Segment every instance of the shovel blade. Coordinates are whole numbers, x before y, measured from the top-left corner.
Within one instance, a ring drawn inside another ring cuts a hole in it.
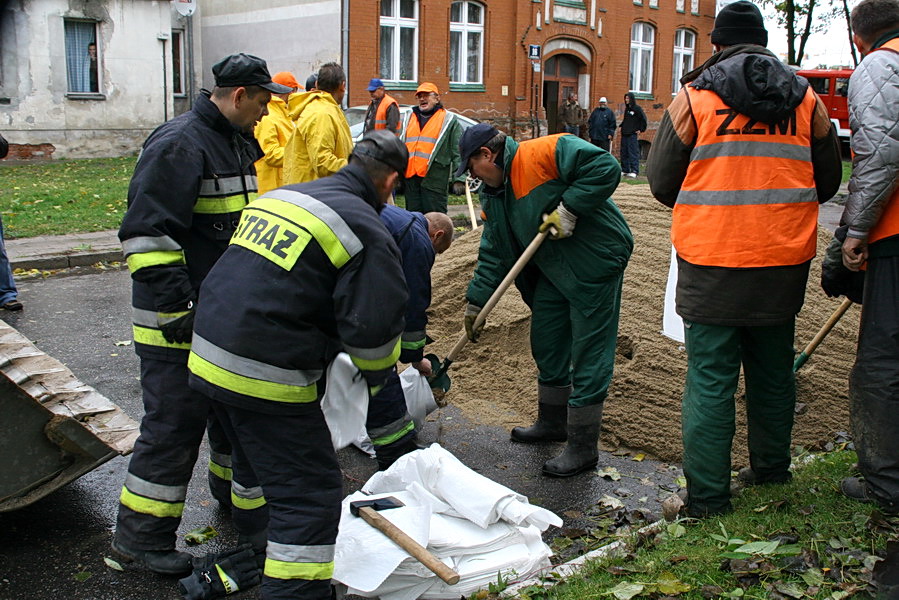
[[[432,375],[427,379],[432,389],[439,389],[446,393],[451,388],[451,381],[447,373],[451,361],[442,361],[434,354],[429,354],[425,356],[431,363],[432,367]]]

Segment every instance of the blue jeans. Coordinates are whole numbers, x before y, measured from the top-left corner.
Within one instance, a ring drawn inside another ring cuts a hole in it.
[[[639,166],[640,154],[638,136],[635,132],[632,134],[623,134],[621,138],[621,155],[622,171],[625,173],[630,173],[639,174]]]
[[[0,305],[4,304],[17,299],[17,290],[3,240],[3,229],[2,218],[0,218]]]

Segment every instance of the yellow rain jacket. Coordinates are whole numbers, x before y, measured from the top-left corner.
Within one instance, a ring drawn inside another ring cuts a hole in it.
[[[348,124],[341,108],[330,93],[316,90],[311,92],[302,93],[290,98],[290,116],[295,122],[296,126],[289,138],[285,149],[283,181],[284,185],[310,181],[334,174],[347,164],[353,144]]]
[[[294,123],[288,113],[288,105],[280,98],[273,95],[268,105],[268,114],[257,123],[254,131],[254,135],[266,155],[255,163],[259,193],[260,195],[284,185],[283,178],[284,148],[294,128]]]

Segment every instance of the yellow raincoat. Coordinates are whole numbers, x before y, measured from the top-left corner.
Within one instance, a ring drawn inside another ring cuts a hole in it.
[[[260,195],[284,185],[283,178],[284,148],[295,125],[288,113],[288,105],[279,97],[273,95],[268,105],[268,114],[257,123],[254,131],[254,135],[266,155],[255,163],[258,185],[258,191]]]
[[[283,182],[285,185],[310,181],[334,174],[347,164],[353,144],[348,124],[341,108],[330,93],[317,90],[299,94],[290,98],[290,117],[294,119],[296,126],[285,145]]]

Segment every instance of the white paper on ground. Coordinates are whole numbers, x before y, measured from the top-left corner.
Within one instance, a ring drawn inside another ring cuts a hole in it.
[[[347,353],[339,353],[329,366],[327,372],[326,390],[321,402],[321,408],[330,431],[334,449],[340,449],[353,444],[362,444],[363,439],[368,440],[365,431],[369,394],[367,383]]]
[[[672,246],[670,263],[664,303],[663,322],[663,328],[662,333],[666,336],[680,343],[684,343],[684,331],[683,322],[680,316],[676,313],[675,304],[675,297],[678,275],[676,253],[676,249]]]

